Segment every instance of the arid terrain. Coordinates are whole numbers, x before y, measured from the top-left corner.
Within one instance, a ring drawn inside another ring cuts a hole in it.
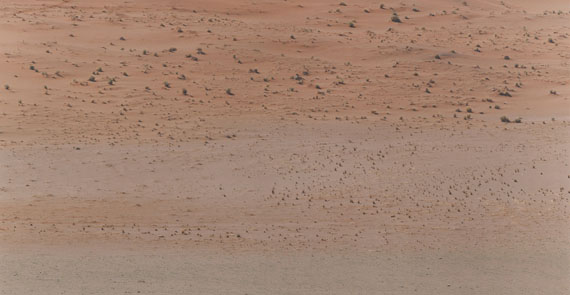
[[[516,0],[352,1],[250,0],[244,1],[120,0],[0,0],[0,294],[561,294],[570,294],[570,4],[569,0]]]

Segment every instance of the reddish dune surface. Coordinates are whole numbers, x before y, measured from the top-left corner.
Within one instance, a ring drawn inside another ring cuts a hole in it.
[[[414,1],[228,1],[5,0],[0,3],[0,294],[570,294],[570,1],[458,0]]]

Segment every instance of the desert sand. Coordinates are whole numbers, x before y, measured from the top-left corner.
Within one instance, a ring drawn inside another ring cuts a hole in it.
[[[0,294],[570,294],[570,1],[467,0],[389,1],[212,0],[208,1],[8,0],[0,2]]]

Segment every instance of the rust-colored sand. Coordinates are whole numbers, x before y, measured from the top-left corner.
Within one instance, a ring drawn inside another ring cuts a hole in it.
[[[0,294],[570,294],[570,283],[570,5],[567,1],[342,1],[186,1],[27,0],[0,2]]]

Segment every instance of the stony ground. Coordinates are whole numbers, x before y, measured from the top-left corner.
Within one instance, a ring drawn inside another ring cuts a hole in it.
[[[568,294],[570,290],[570,167],[569,4],[564,1],[402,1],[310,1],[212,1],[197,3],[182,1],[42,1],[28,0],[0,2],[0,250],[0,294],[377,294]],[[401,22],[391,21],[395,13]]]

